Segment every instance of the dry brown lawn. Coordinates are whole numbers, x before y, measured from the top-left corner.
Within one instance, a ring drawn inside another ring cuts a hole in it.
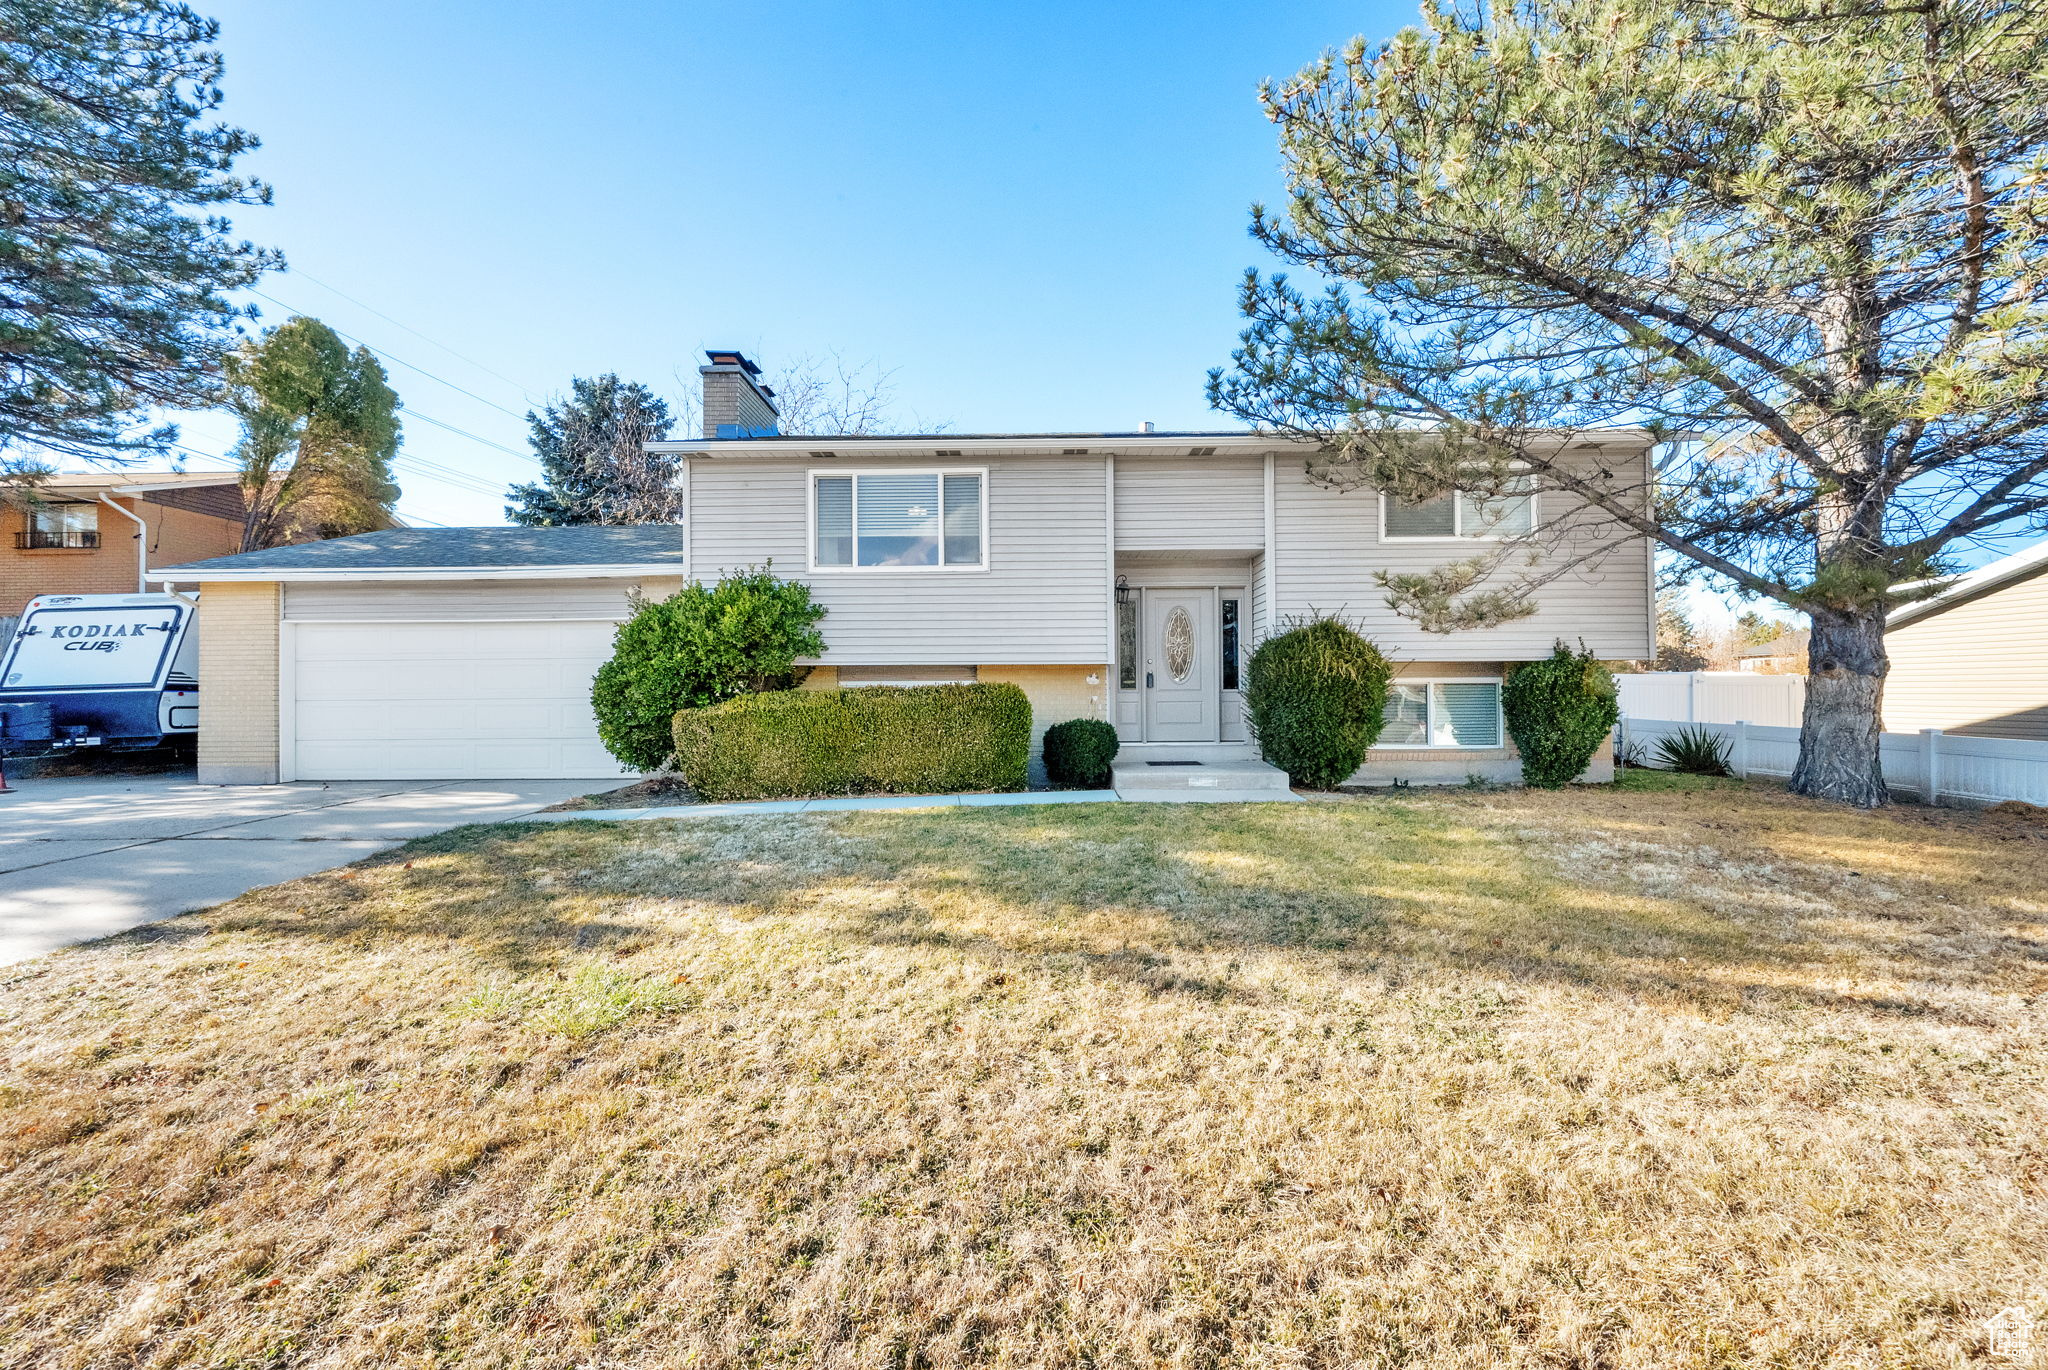
[[[1102,806],[468,829],[0,976],[0,1362],[10,1366],[570,1366],[1931,1367],[1985,1364],[1984,1319],[2014,1304],[2048,1319],[2048,827],[1983,815],[1834,811],[1758,787],[1652,778],[1645,789],[1388,796],[1269,807]]]

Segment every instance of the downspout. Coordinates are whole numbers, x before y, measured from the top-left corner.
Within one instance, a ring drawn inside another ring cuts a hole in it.
[[[147,524],[140,517],[117,503],[107,493],[101,492],[100,501],[134,523],[138,530],[135,536],[137,547],[136,594],[147,594],[146,574],[148,549],[147,542]]]

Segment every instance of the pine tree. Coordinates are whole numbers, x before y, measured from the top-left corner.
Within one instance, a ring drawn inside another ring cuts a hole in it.
[[[275,254],[235,239],[213,206],[269,202],[267,186],[232,174],[233,162],[258,142],[244,131],[208,120],[221,101],[217,25],[182,5],[153,0],[0,0],[0,264],[0,445],[6,465],[22,465],[24,449],[119,462],[172,440],[175,428],[142,429],[138,410],[208,406],[218,398],[218,361],[246,313],[223,297],[280,263]]]
[[[1655,669],[1666,671],[1699,671],[1709,669],[1711,663],[1702,648],[1697,631],[1686,613],[1674,597],[1662,596],[1658,607]]]
[[[1645,535],[1711,578],[1809,617],[1811,674],[1794,791],[1867,805],[1886,802],[1878,750],[1887,610],[1928,593],[1951,548],[2048,526],[2048,7],[1983,0],[1787,0],[1767,6],[1651,0],[1521,0],[1472,6],[1431,0],[1423,24],[1376,48],[1359,41],[1266,93],[1291,185],[1285,214],[1255,213],[1254,232],[1270,249],[1338,284],[1316,296],[1252,273],[1241,297],[1249,322],[1233,373],[1211,377],[1212,402],[1249,422],[1316,441],[1320,473],[1414,498],[1457,487],[1483,495],[1533,484],[1581,536],[1575,548],[1551,528],[1503,544],[1488,567],[1447,566],[1442,597],[1409,591],[1454,626],[1521,613],[1536,585]],[[1678,432],[1651,484],[1579,461],[1562,437],[1621,424]],[[1477,614],[1434,602],[1463,597]]]
[[[243,435],[234,452],[242,468],[241,485],[246,511],[242,548],[246,551],[301,540],[341,536],[392,526],[398,492],[391,466],[401,441],[399,402],[378,359],[365,347],[351,352],[339,335],[318,320],[297,316],[225,358],[229,400],[242,422]]]
[[[571,398],[528,415],[530,443],[542,468],[542,483],[512,486],[506,514],[513,523],[529,526],[588,524],[622,525],[677,522],[682,515],[682,495],[677,482],[680,458],[646,453],[644,443],[666,438],[673,423],[667,405],[644,386],[608,373],[593,379],[573,378]]]

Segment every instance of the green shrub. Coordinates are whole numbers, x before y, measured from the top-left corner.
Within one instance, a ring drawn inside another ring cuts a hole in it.
[[[1032,714],[1025,694],[1012,683],[981,683],[904,687],[883,686],[758,694],[676,713],[672,724],[677,769],[700,796],[715,801],[865,793],[941,793],[1024,788]]]
[[[643,602],[615,634],[613,657],[597,671],[591,697],[601,741],[622,763],[639,771],[656,771],[672,754],[672,720],[679,709],[713,704],[753,692],[788,689],[802,678],[795,659],[822,653],[826,644],[815,626],[827,611],[812,601],[808,586],[775,578],[768,568],[752,569],[709,586],[694,581],[666,600]]]
[[[1383,728],[1391,668],[1384,654],[1342,621],[1325,618],[1304,622],[1258,644],[1247,667],[1244,697],[1250,728],[1266,761],[1286,771],[1293,784],[1315,789],[1334,789],[1358,769]]]
[[[1724,736],[1705,728],[1692,727],[1680,730],[1661,739],[1656,748],[1657,755],[1672,771],[1701,776],[1726,776],[1730,774],[1728,745]]]
[[[1574,652],[1559,640],[1549,658],[1513,668],[1502,689],[1502,706],[1509,732],[1521,753],[1525,783],[1554,789],[1577,778],[1614,728],[1618,715],[1617,688],[1612,674],[1587,651]]]
[[[1095,719],[1076,719],[1056,724],[1047,729],[1043,739],[1043,754],[1048,777],[1056,784],[1094,789],[1107,787],[1112,777],[1112,763],[1120,748],[1114,725]]]

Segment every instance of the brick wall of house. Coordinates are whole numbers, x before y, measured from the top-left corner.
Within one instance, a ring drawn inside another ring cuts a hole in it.
[[[201,706],[197,780],[202,784],[273,784],[279,779],[279,656],[281,587],[275,582],[236,583],[216,582],[201,584],[199,619]]]
[[[1032,755],[1038,757],[1044,731],[1053,724],[1079,718],[1107,719],[1109,666],[1021,666],[985,665],[978,668],[977,678],[983,683],[1006,682],[1018,685],[1030,701],[1033,715]]]
[[[16,546],[17,536],[30,528],[28,512],[15,507],[0,512],[0,615],[18,615],[32,597],[45,594],[122,594],[136,591],[137,557],[134,523],[101,504],[98,516],[100,547],[89,549],[24,549]],[[154,566],[234,554],[239,548],[242,527],[238,519],[146,499],[124,498],[117,502],[143,518],[147,531],[149,565]]]

